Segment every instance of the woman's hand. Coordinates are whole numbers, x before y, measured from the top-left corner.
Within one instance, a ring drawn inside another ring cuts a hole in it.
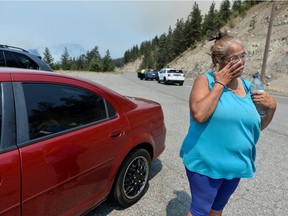
[[[265,92],[258,92],[257,91],[252,93],[252,99],[255,104],[256,105],[260,105],[267,109],[267,113],[266,116],[261,118],[261,130],[265,129],[270,123],[271,122],[273,117],[276,110],[276,102],[274,98],[269,94]]]
[[[216,65],[214,75],[215,82],[218,82],[224,85],[224,86],[228,85],[231,81],[232,80],[236,78],[241,76],[243,71],[244,66],[242,63],[242,61],[237,61],[239,62],[235,63],[230,62],[226,65],[220,70],[220,65],[218,64]]]
[[[267,109],[276,109],[276,102],[274,98],[269,94],[265,92],[256,91],[252,93],[252,99],[256,105],[260,105]]]

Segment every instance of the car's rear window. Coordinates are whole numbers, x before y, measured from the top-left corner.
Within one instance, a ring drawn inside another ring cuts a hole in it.
[[[183,74],[183,71],[181,70],[168,70],[168,73],[178,73]]]
[[[147,71],[150,73],[157,73],[158,71],[159,70],[155,70],[151,69]]]

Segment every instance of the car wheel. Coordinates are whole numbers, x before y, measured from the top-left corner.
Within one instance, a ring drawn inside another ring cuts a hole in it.
[[[183,86],[183,82],[180,82],[179,85],[182,86]]]
[[[127,207],[132,205],[138,201],[146,192],[148,187],[149,176],[151,165],[151,158],[148,152],[144,149],[139,149],[135,151],[128,155],[125,161],[122,165],[118,174],[118,178],[116,179],[115,188],[114,186],[113,196],[114,200],[122,206]]]
[[[159,84],[161,82],[159,78],[157,81]]]
[[[168,83],[165,77],[164,78],[164,84],[167,85]]]

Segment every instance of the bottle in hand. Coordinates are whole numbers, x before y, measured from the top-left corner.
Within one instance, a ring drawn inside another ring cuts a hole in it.
[[[250,88],[251,92],[252,93],[257,91],[264,92],[264,86],[259,77],[259,72],[256,73],[252,75],[253,79],[253,84]],[[267,109],[260,105],[255,105],[259,114],[261,117],[265,117],[267,113]]]

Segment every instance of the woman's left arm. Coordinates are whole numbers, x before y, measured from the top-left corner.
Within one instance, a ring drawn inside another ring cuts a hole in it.
[[[262,117],[261,120],[261,130],[263,130],[269,125],[273,118],[274,114],[276,110],[276,105],[277,107],[276,101],[271,95],[265,92],[255,92],[253,93],[252,94],[252,98],[255,104],[259,104],[263,106],[263,107],[267,109],[267,113],[266,116]]]

